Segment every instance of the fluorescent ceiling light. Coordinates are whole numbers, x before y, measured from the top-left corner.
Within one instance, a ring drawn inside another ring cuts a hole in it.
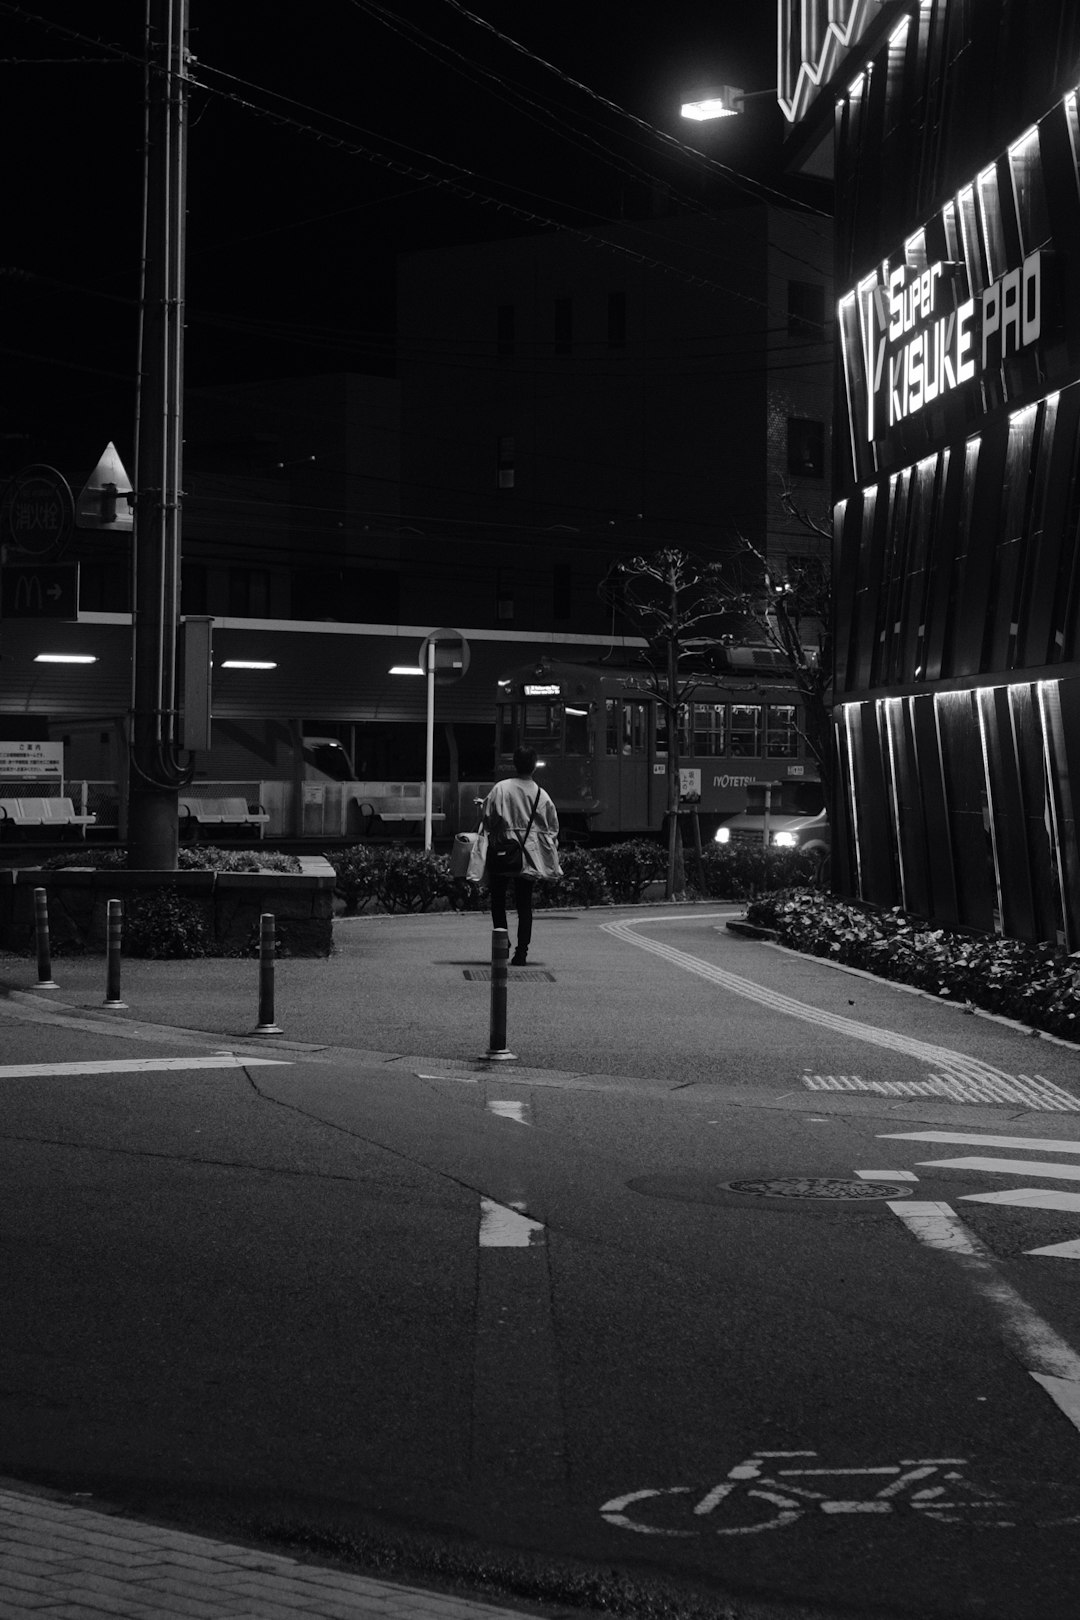
[[[412,666],[394,665],[389,670],[390,675],[419,676],[424,675],[425,671],[418,666]]]
[[[69,664],[91,664],[97,661],[96,655],[53,653],[42,653],[35,656],[34,662]]]
[[[267,670],[277,668],[277,663],[272,661],[266,661],[235,659],[224,660],[221,667],[227,669]]]

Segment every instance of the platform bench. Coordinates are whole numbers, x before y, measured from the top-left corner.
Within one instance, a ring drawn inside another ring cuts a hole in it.
[[[69,797],[21,797],[0,799],[0,823],[10,823],[16,827],[35,827],[51,829],[71,827],[84,828],[94,824],[98,818],[93,814],[81,814],[75,810],[73,802]]]
[[[179,800],[182,830],[189,827],[195,834],[202,826],[258,827],[261,838],[271,816],[259,805],[252,809],[241,797],[211,798],[183,797]]]

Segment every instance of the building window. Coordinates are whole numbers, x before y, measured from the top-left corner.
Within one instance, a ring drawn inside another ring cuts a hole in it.
[[[509,357],[515,353],[515,306],[511,304],[498,305],[497,314],[497,354],[501,357]]]
[[[807,341],[822,341],[825,336],[825,290],[823,285],[793,280],[788,282],[788,313],[787,330],[790,337]]]
[[[626,295],[624,291],[611,291],[608,295],[607,330],[607,342],[609,348],[624,348],[626,343]]]
[[[572,348],[573,338],[573,301],[567,295],[554,299],[554,349],[556,354],[569,354]]]
[[[181,574],[181,612],[186,615],[203,616],[208,615],[208,570],[204,564],[183,562]]]
[[[513,435],[502,435],[497,442],[497,488],[501,490],[513,489],[515,485],[515,440]]]
[[[571,617],[572,609],[572,570],[569,564],[559,563],[552,566],[552,609],[553,617],[558,620],[565,620]]]
[[[264,618],[269,617],[269,602],[270,588],[269,573],[265,570],[233,567],[228,570],[228,611],[230,616]]]
[[[825,432],[823,422],[810,419],[790,417],[787,423],[787,466],[789,472],[799,477],[823,478],[825,470]]]

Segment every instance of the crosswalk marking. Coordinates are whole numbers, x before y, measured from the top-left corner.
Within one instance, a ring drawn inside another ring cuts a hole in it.
[[[205,1056],[162,1058],[116,1059],[9,1065],[0,1066],[0,1079],[8,1079],[173,1071],[200,1069],[222,1069],[261,1066],[290,1066],[289,1060],[224,1053]]]
[[[904,1170],[870,1169],[857,1169],[854,1174],[860,1179],[870,1181],[904,1181],[917,1182],[919,1178],[914,1173]]]
[[[998,1174],[1042,1175],[1052,1179],[1080,1181],[1080,1165],[1039,1161],[972,1156],[919,1162],[924,1167],[935,1168],[976,1170]]]
[[[1027,1250],[1027,1254],[1055,1257],[1073,1260],[1080,1260],[1080,1240],[1072,1240],[1056,1244]]]
[[[1080,1212],[1080,1193],[1056,1189],[1032,1188],[1016,1188],[997,1192],[962,1195],[960,1200],[1007,1206],[1075,1212]]]
[[[906,1140],[947,1144],[1020,1149],[1047,1152],[1080,1154],[1080,1142],[1057,1139],[999,1135],[983,1133],[965,1133],[937,1130],[895,1133],[879,1133],[878,1140]]]

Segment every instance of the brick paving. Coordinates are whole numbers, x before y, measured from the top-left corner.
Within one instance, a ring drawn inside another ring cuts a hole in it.
[[[524,1620],[525,1613],[450,1595],[403,1586],[101,1512],[42,1493],[0,1488],[0,1620],[97,1620],[106,1615],[131,1620],[337,1620]]]

